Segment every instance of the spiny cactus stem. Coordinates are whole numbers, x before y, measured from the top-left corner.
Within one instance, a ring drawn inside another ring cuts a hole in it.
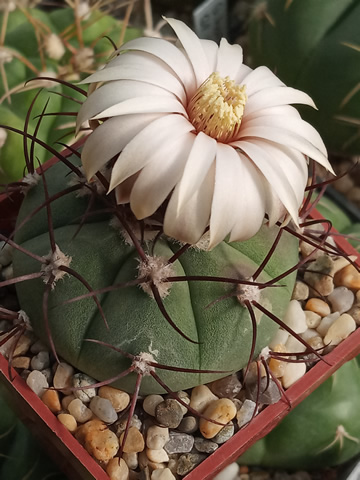
[[[48,316],[48,304],[49,296],[55,280],[55,275],[51,274],[48,280],[43,294],[42,309],[43,316],[45,327],[45,329],[50,346],[52,352],[55,358],[57,363],[60,364],[60,361],[56,351],[55,345],[53,339],[50,328]]]
[[[252,279],[255,280],[264,269],[271,257],[275,251],[281,238],[283,232],[283,228],[280,228],[274,241],[270,249],[262,262],[256,271],[252,276]]]

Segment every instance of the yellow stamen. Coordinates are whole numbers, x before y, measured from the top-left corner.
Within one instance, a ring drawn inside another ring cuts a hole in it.
[[[229,77],[223,78],[215,71],[208,78],[198,89],[192,98],[189,103],[188,110],[189,117],[197,132],[201,131],[221,142],[225,143],[235,138],[239,131],[247,98],[245,85],[237,85]]]

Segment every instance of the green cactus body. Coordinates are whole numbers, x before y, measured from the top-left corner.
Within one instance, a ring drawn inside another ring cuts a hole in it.
[[[290,413],[286,417],[273,431],[254,445],[238,459],[238,463],[245,465],[254,465],[285,469],[304,469],[334,466],[345,462],[360,452],[360,419],[358,414],[360,403],[360,384],[359,365],[356,358],[343,366]]]
[[[356,0],[280,0],[266,0],[258,3],[253,14],[250,31],[250,53],[254,65],[266,65],[275,72],[286,84],[303,90],[311,96],[319,110],[301,109],[302,117],[316,127],[329,149],[336,152],[355,154],[360,153],[360,139],[358,134],[360,97],[359,82],[360,48],[360,32],[358,27],[360,19],[360,2]]]
[[[76,55],[64,46],[64,53],[58,60],[50,57],[44,45],[44,40],[37,37],[35,28],[26,15],[43,26],[41,31],[48,31],[61,37],[62,32],[67,31],[71,37],[67,42],[77,51],[81,50],[76,31],[74,10],[70,8],[59,9],[46,13],[39,9],[33,8],[24,11],[17,9],[10,13],[6,24],[4,49],[5,60],[1,60],[4,74],[0,83],[0,109],[1,123],[22,129],[28,110],[36,92],[32,89],[11,94],[10,101],[6,96],[6,83],[10,91],[16,87],[22,88],[26,81],[42,74],[71,81],[81,79],[91,71],[95,71],[100,65],[104,64],[113,51],[113,47],[105,35],[112,39],[115,43],[119,42],[122,26],[120,21],[97,10],[93,11],[88,19],[82,21],[83,29],[82,40],[84,47],[93,51],[93,64],[87,65],[78,61]],[[24,175],[23,139],[9,132],[3,145],[0,149],[0,184],[18,181]],[[42,118],[37,137],[58,149],[62,148],[54,143],[61,138],[65,141],[72,139],[75,126],[73,116],[50,115]],[[65,97],[42,92],[29,118],[28,133],[33,133],[46,100],[51,98],[46,112],[76,112],[80,105]],[[58,94],[70,95],[75,100],[82,101],[83,97],[78,93],[54,82],[50,89]],[[125,42],[141,35],[141,29],[126,28]],[[50,157],[43,148],[35,147],[36,157],[41,164]],[[3,25],[4,13],[0,17],[0,25]],[[27,66],[19,56],[28,61]],[[30,63],[36,71],[28,67]],[[39,82],[34,86],[41,86]]]
[[[240,304],[234,295],[236,286],[232,284],[206,281],[186,281],[174,282],[163,303],[172,320],[183,333],[197,343],[192,343],[181,335],[166,321],[154,300],[138,286],[117,289],[98,296],[109,325],[107,330],[92,297],[64,305],[65,301],[87,292],[84,286],[71,275],[58,281],[49,298],[49,324],[58,355],[95,378],[101,380],[111,378],[130,367],[130,360],[102,345],[84,341],[84,339],[97,339],[136,355],[144,352],[152,354],[156,362],[185,369],[236,371],[245,366],[249,360],[253,335],[252,323],[247,309]],[[138,278],[139,255],[136,250],[125,243],[118,231],[109,226],[109,217],[90,215],[77,236],[73,238],[88,204],[88,197],[77,198],[74,194],[69,194],[53,202],[51,206],[56,242],[64,253],[72,257],[71,267],[84,277],[94,290]],[[257,235],[248,241],[231,244],[223,242],[211,251],[186,250],[173,265],[175,276],[211,276],[241,279],[251,277],[269,251],[278,232],[277,227],[270,229],[265,225]],[[45,285],[42,278],[17,284],[21,308],[26,311],[36,332],[43,340],[47,340],[42,313],[42,301]],[[46,213],[43,209],[19,230],[15,240],[23,247],[39,255],[48,255],[50,248]],[[276,277],[298,262],[298,240],[284,231],[280,243],[257,282],[265,282]],[[262,289],[260,303],[274,314],[281,317],[291,296],[294,278],[294,273],[280,280],[282,287]],[[162,370],[159,375],[169,388],[175,391],[210,381],[225,375]],[[256,354],[267,345],[277,329],[276,322],[257,311],[257,333]],[[50,196],[64,189],[69,177],[67,167],[59,163],[45,173]],[[19,215],[19,223],[44,200],[44,190],[41,183],[27,193]],[[16,276],[39,271],[39,262],[22,253],[15,252],[14,271]],[[168,260],[181,247],[163,236],[154,246],[154,254]],[[151,376],[143,378],[141,393],[146,394],[163,391]],[[133,391],[136,374],[131,374],[117,381],[116,385],[128,391]],[[229,297],[210,305],[225,295]],[[150,254],[152,247],[151,242],[147,247]]]

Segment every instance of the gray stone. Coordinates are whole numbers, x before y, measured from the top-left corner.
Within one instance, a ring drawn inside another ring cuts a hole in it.
[[[332,293],[327,297],[331,305],[334,312],[338,312],[341,314],[346,312],[354,305],[355,296],[353,292],[347,288],[343,286],[338,286],[340,287],[335,288]]]
[[[49,351],[41,351],[33,357],[31,361],[31,368],[34,370],[38,370],[40,371],[49,367],[50,365]]]
[[[195,440],[194,445],[196,450],[201,453],[205,453],[210,454],[214,452],[219,446],[219,445],[211,440],[204,439],[203,437],[196,437]]]
[[[78,388],[89,387],[97,381],[89,376],[83,373],[76,373],[72,378],[73,387]],[[89,403],[92,398],[96,396],[96,388],[84,388],[86,389],[74,390],[72,393],[84,403]]]
[[[254,415],[254,411],[256,408],[256,403],[251,400],[247,399],[248,400],[245,400],[239,411],[238,411],[236,416],[239,428],[250,422],[252,418]]]
[[[41,398],[45,391],[49,386],[49,385],[45,377],[40,371],[34,370],[27,376],[26,382],[29,387],[33,390],[34,393]]]
[[[168,454],[183,453],[188,453],[192,450],[194,443],[194,437],[185,433],[173,432],[170,435],[169,441],[165,444],[164,449]]]
[[[218,444],[222,444],[224,443],[231,438],[234,434],[234,426],[233,422],[229,422],[229,424],[228,424],[222,428],[216,436],[212,438],[213,442],[217,443]]]
[[[235,397],[241,391],[242,385],[238,378],[236,374],[234,374],[212,382],[208,385],[211,390],[213,394],[220,398],[227,398],[231,399]]]
[[[246,383],[246,389],[247,397],[254,402],[258,401],[258,403],[269,405],[275,403],[280,400],[281,396],[281,392],[275,382],[270,378],[266,377],[262,377],[260,381],[260,392],[258,396],[258,383],[256,382]]]
[[[118,418],[117,414],[114,408],[109,400],[98,396],[94,396],[91,400],[89,406],[91,411],[101,420],[106,423],[110,424],[115,422]]]
[[[176,400],[172,399],[167,399],[156,406],[155,413],[156,420],[162,425],[171,428],[177,428],[179,425],[184,415],[180,404]]]
[[[36,354],[37,354],[42,351],[48,351],[48,349],[46,345],[40,340],[37,340],[31,347],[30,349],[31,353]]]
[[[206,456],[207,455],[201,454],[192,453],[188,453],[180,456],[177,467],[177,474],[180,475],[185,475],[191,471],[204,460],[205,460]]]
[[[183,418],[180,423],[178,427],[178,431],[185,433],[191,433],[195,432],[198,428],[199,424],[199,420],[195,417],[190,415]]]

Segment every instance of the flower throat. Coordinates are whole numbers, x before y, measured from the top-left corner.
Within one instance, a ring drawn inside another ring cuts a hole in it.
[[[235,82],[228,77],[222,78],[217,72],[213,72],[198,89],[189,102],[188,111],[190,120],[198,132],[202,131],[206,134],[219,141],[225,143],[235,138],[239,131],[247,98],[245,85],[236,85]]]

